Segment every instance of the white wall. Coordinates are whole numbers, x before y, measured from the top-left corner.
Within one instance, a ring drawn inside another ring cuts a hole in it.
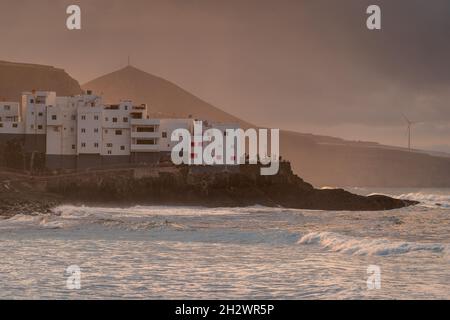
[[[52,155],[77,155],[77,97],[57,97],[55,106],[47,106],[47,135],[46,139],[47,143],[47,154]]]
[[[45,92],[37,91],[39,92],[24,93],[22,97],[22,111],[24,116],[25,124],[25,134],[46,134],[46,125],[47,119],[46,112],[47,106],[54,106],[56,102],[56,92]]]
[[[102,124],[103,108],[100,106],[90,107],[78,106],[77,117],[77,148],[78,154],[101,154],[102,132]]]

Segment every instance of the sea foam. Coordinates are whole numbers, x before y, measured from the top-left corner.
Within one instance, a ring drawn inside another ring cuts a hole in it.
[[[397,241],[392,241],[388,239],[381,238],[381,239],[360,238],[343,235],[331,232],[312,232],[302,236],[298,241],[298,244],[307,245],[315,244],[323,247],[330,251],[339,252],[352,255],[371,255],[384,256],[402,254],[418,251],[442,252],[446,250],[446,246],[438,243],[420,243]]]

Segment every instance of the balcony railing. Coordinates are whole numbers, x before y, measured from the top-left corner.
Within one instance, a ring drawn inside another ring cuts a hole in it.
[[[153,145],[141,144],[132,144],[131,147],[130,151],[133,152],[158,152],[159,150],[160,149],[158,144]]]
[[[159,138],[161,137],[161,133],[159,132],[142,132],[132,131],[131,134],[131,138]]]
[[[160,120],[158,119],[130,119],[130,122],[132,126],[136,125],[145,126],[159,125],[160,124]]]

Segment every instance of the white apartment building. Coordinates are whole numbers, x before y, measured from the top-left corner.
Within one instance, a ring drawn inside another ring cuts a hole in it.
[[[109,155],[130,156],[130,114],[133,109],[132,102],[128,100],[126,101],[122,101],[117,105],[104,106],[102,117],[102,129],[101,134],[102,146],[100,154],[105,156]]]
[[[47,106],[51,107],[56,104],[56,92],[32,91],[34,92],[26,92],[22,94],[22,116],[25,123],[25,134],[36,135],[45,135],[47,130],[46,131],[47,115],[46,117]]]
[[[46,150],[46,155],[78,155],[78,108],[81,106],[85,107],[100,106],[101,104],[101,99],[93,95],[89,94],[75,97],[57,97],[55,106],[47,106],[47,121]]]
[[[212,135],[207,131],[210,129],[216,129],[220,131],[223,138],[223,142],[218,147],[222,149],[220,154],[215,154],[214,159],[217,163],[221,163],[225,164],[229,161],[234,163],[236,162],[237,146],[237,140],[230,144],[233,150],[231,155],[227,151],[226,142],[225,144],[226,136],[226,130],[231,129],[235,130],[240,128],[239,124],[233,123],[229,123],[209,122],[205,121],[201,122],[202,126],[202,132],[195,133],[194,138],[192,143],[191,160],[195,161],[199,156],[199,151],[204,150],[205,147],[211,143],[207,141],[203,141],[202,137],[206,134],[212,141]],[[243,142],[243,146],[245,146],[245,142]]]
[[[55,104],[56,100],[56,96],[55,92],[36,91],[26,92],[22,94],[22,101],[20,105],[18,102],[0,102],[0,141],[6,141],[12,139],[19,138],[24,141],[24,146],[26,151],[31,152],[35,151],[40,152],[45,152],[46,134],[46,112],[47,106],[51,106]]]
[[[17,102],[0,102],[0,134],[4,134],[19,135],[23,133],[25,129],[24,124],[21,120],[22,117],[21,112],[20,104]]]
[[[183,128],[193,132],[194,119],[131,119],[131,152],[171,152],[173,146],[177,144],[177,141],[171,141],[171,135],[174,130]]]
[[[0,138],[13,135],[22,136],[29,142],[32,151],[46,152],[47,162],[56,167],[79,167],[78,160],[83,159],[85,167],[101,165],[114,158],[113,162],[158,161],[160,154],[169,154],[178,141],[171,141],[171,136],[173,131],[181,128],[186,129],[193,133],[195,119],[149,119],[147,105],[135,105],[129,100],[123,100],[118,104],[104,105],[101,97],[93,94],[89,91],[82,95],[67,97],[57,97],[55,92],[34,91],[22,93],[22,104],[15,102],[0,102]],[[204,128],[216,127],[223,132],[227,128],[236,128],[236,125],[214,123]],[[43,139],[43,147],[35,147]]]

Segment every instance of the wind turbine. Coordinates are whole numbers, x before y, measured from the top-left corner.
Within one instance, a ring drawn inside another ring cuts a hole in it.
[[[410,121],[402,112],[402,115],[405,120],[407,124],[408,136],[408,150],[411,151],[411,130],[412,126],[419,123],[420,122],[416,122]]]

